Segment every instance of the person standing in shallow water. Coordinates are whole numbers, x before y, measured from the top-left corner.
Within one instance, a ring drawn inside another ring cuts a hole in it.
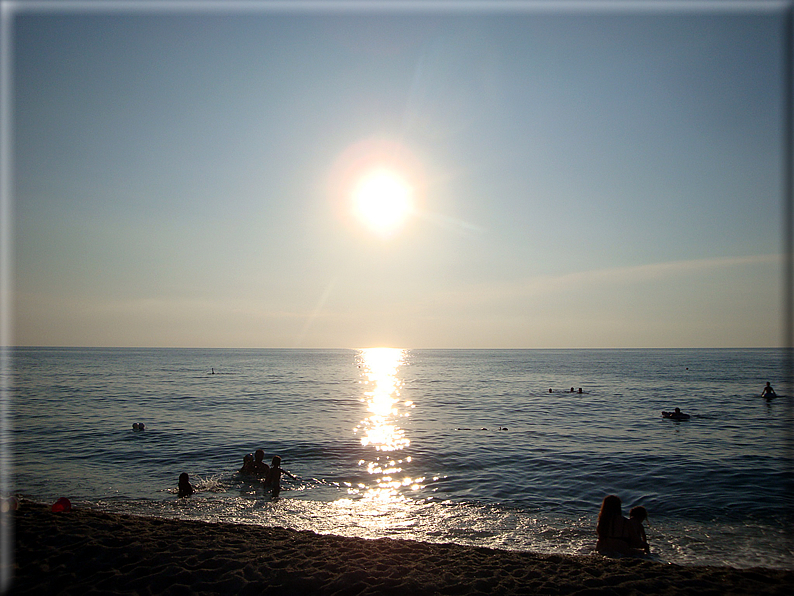
[[[258,477],[263,478],[267,478],[270,468],[263,460],[264,456],[264,451],[261,449],[257,449],[255,452],[253,467],[254,472]]]
[[[290,473],[280,467],[281,461],[280,456],[274,456],[272,460],[269,472],[264,482],[264,489],[266,493],[269,489],[273,498],[278,498],[281,489],[280,482],[282,474],[284,474],[295,480],[297,479]]]

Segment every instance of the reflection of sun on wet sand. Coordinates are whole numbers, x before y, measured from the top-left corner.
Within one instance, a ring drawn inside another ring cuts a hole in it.
[[[399,594],[410,595],[449,594],[619,594],[629,596],[645,594],[670,594],[683,595],[724,594],[761,596],[793,593],[794,571],[758,569],[738,570],[719,567],[684,567],[634,559],[607,559],[600,556],[572,556],[533,554],[447,544],[429,544],[405,540],[348,538],[279,528],[121,516],[78,509],[56,515],[46,506],[23,501],[14,515],[16,545],[13,594],[103,593],[108,594],[297,594],[329,595]]]

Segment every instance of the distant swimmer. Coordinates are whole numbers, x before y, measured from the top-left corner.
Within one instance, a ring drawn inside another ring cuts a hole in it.
[[[213,375],[215,374],[214,369],[215,368],[211,368],[211,374]]]
[[[681,412],[680,408],[676,407],[673,412],[662,411],[662,417],[677,420],[686,420],[690,419],[690,415]]]
[[[582,387],[578,388],[578,394],[582,394],[583,392],[582,388],[580,388]]]
[[[133,423],[132,425],[132,429],[135,430],[139,430],[141,431],[145,429],[145,424],[143,423]]]
[[[770,382],[767,382],[765,387],[763,388],[762,393],[762,397],[769,399],[776,397],[777,397],[776,393],[772,387],[771,388]]]

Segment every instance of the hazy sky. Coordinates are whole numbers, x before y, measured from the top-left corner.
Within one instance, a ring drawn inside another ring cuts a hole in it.
[[[617,11],[613,4],[545,12],[530,4],[511,10],[462,10],[458,3],[435,11],[323,10],[199,10],[188,6],[168,12],[20,9],[13,17],[13,169],[14,261],[13,340],[16,345],[270,347],[750,347],[782,344],[782,4],[701,3],[693,10],[660,10],[639,2]],[[373,167],[386,169],[411,190],[412,209],[402,227],[384,238],[351,214],[351,192]]]

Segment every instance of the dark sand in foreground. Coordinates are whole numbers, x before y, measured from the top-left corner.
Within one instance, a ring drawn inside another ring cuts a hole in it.
[[[685,567],[635,559],[612,560],[598,556],[563,556],[504,551],[448,544],[440,545],[403,540],[346,538],[277,528],[171,520],[114,515],[81,509],[55,514],[46,506],[25,501],[14,514],[16,554],[11,594],[172,594],[176,595],[199,594],[309,594],[330,595],[393,594],[403,596],[430,594],[602,594],[781,595],[794,594],[794,570],[738,569],[714,567]]]

